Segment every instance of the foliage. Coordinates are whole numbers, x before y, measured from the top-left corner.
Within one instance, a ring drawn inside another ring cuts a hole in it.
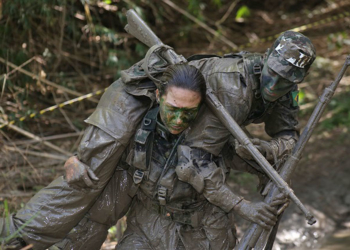
[[[249,8],[245,5],[244,5],[240,7],[236,13],[236,19],[240,19],[250,17],[251,13]]]
[[[350,88],[346,88],[346,91],[342,92],[344,93],[333,98],[329,104],[327,111],[324,116],[325,118],[321,124],[321,129],[329,129],[327,130],[333,129],[337,127],[342,127],[349,128],[350,126],[350,98],[349,94]]]
[[[255,175],[249,173],[236,171],[231,171],[230,175],[229,176],[229,181],[233,183],[241,188],[245,189],[251,192],[255,192],[257,188],[258,182],[258,177]]]
[[[327,40],[327,45],[329,50],[340,49],[345,45],[347,44],[348,45],[350,44],[350,40],[348,38],[348,34],[344,31],[345,32],[333,33],[329,34]]]

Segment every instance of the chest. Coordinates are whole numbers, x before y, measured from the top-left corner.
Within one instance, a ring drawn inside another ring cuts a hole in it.
[[[177,163],[177,154],[176,149],[182,138],[177,138],[175,137],[162,135],[161,133],[154,132],[154,136],[149,143],[147,147],[140,148],[136,146],[133,150],[133,160],[130,162],[133,167],[131,168],[134,172],[141,168],[144,173],[144,177],[139,185],[139,190],[149,198],[156,202],[176,205],[176,207],[182,207],[185,205],[189,205],[197,201],[201,195],[197,193],[193,187],[190,184],[180,181],[177,177],[175,170]]]

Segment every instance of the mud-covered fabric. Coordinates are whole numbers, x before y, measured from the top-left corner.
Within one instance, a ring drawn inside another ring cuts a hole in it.
[[[273,103],[267,104],[262,100],[261,96],[256,96],[253,90],[253,83],[249,79],[245,70],[243,58],[214,58],[204,59],[197,61],[191,61],[190,64],[201,70],[207,82],[208,87],[212,89],[215,94],[226,109],[239,125],[247,125],[251,123],[265,123],[265,129],[268,135],[274,137],[283,131],[295,131],[295,137],[298,133],[298,126],[297,115],[299,108],[294,105],[291,93],[289,93]],[[198,116],[194,122],[185,142],[186,145],[205,150],[215,155],[218,155],[229,138],[230,133],[209,108],[203,105]],[[297,91],[296,87],[291,91]]]
[[[26,227],[22,231],[24,240],[29,244],[33,244],[34,249],[44,249],[63,238],[83,217],[103,190],[112,175],[125,148],[129,143],[138,125],[148,109],[152,106],[155,99],[154,90],[154,84],[150,83],[142,71],[138,77],[139,64],[125,73],[133,72],[135,79],[132,75],[123,79],[129,83],[125,85],[121,79],[111,85],[102,97],[96,110],[86,121],[90,126],[86,131],[79,148],[78,158],[92,170],[100,180],[96,189],[87,188],[77,189],[69,186],[63,177],[56,179],[47,187],[40,191],[19,211],[12,217],[15,227],[19,227],[26,223]],[[209,86],[239,125],[247,124],[248,118],[252,118],[248,122],[265,122],[267,133],[272,136],[277,135],[285,130],[296,131],[297,121],[295,117],[298,108],[292,109],[288,106],[290,102],[287,95],[285,100],[278,100],[270,110],[262,108],[261,100],[254,95],[251,84],[247,79],[242,58],[211,58],[189,62],[201,70]],[[188,134],[185,144],[205,150],[215,155],[219,154],[227,140],[229,132],[209,109],[203,104],[196,120]],[[250,116],[258,108],[262,111]]]
[[[129,142],[135,133],[136,128],[146,112],[152,104],[152,100],[148,96],[148,91],[130,89],[127,94],[125,85],[120,81],[115,81],[101,98],[98,108],[87,121],[90,125],[85,132],[78,149],[78,159],[89,167],[99,179],[96,188],[82,187],[79,188],[68,185],[64,177],[59,177],[46,187],[41,190],[21,209],[11,217],[15,228],[19,228],[25,224],[25,226],[21,231],[23,240],[28,244],[32,244],[34,249],[45,249],[64,238],[67,234],[83,217],[94,203],[99,195],[105,187],[115,170],[120,158]],[[139,93],[136,95],[130,95],[134,91]]]
[[[190,64],[201,70],[206,80],[208,87],[210,87],[223,105],[233,117],[238,124],[242,124],[246,119],[252,104],[253,92],[250,85],[247,85],[244,81],[244,67],[242,58],[210,58],[197,61],[191,61]],[[215,155],[219,154],[230,133],[215,115],[204,105],[203,105],[197,118],[193,123],[192,128],[187,137],[186,144],[192,147],[200,148],[209,152]]]
[[[56,244],[51,250],[59,249],[62,250],[73,250],[100,249],[107,236],[109,228],[117,223],[118,220],[126,214],[130,207],[132,199],[128,194],[133,181],[131,176],[122,168],[118,167],[111,179],[92,207],[85,215],[78,225],[73,228],[64,240]]]
[[[127,226],[124,236],[117,249],[177,249],[180,240],[186,249],[233,249],[236,240],[233,220],[230,215],[218,207],[210,203],[202,194],[197,192],[190,184],[179,180],[174,169],[177,165],[177,155],[175,154],[173,158],[169,158],[170,154],[176,144],[178,136],[170,134],[162,125],[158,123],[155,134],[151,163],[146,175],[141,183],[128,215]],[[166,187],[166,206],[161,206],[159,201],[158,190],[159,185]],[[225,177],[220,174],[215,177],[206,177],[216,183],[215,185],[219,186],[225,181]],[[133,150],[131,150],[127,158],[130,164],[129,172],[132,176],[135,169],[132,166],[132,156]],[[163,168],[169,160],[168,167],[163,174]],[[197,221],[193,221],[196,217]]]
[[[84,188],[74,188],[70,187],[62,176],[58,178],[41,190],[21,209],[12,217],[17,229],[25,224],[25,226],[21,231],[22,237],[27,244],[33,244],[33,249],[45,249],[63,238],[83,217],[92,205],[107,183],[115,170],[117,162],[124,151],[125,147],[117,142],[110,136],[96,127],[90,126],[86,131],[84,136],[80,145],[81,159],[92,168],[99,179],[96,189]]]

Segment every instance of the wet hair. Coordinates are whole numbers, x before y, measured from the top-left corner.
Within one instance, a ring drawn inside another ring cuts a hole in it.
[[[159,87],[159,92],[161,96],[167,93],[169,87],[174,87],[181,88],[193,91],[198,93],[201,95],[201,99],[204,100],[206,93],[206,85],[205,80],[201,72],[195,67],[191,65],[185,64],[175,64],[177,65],[172,65],[167,68],[163,74],[161,78],[162,83]]]

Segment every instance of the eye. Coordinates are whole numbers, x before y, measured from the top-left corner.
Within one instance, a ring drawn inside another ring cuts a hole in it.
[[[194,116],[197,112],[197,110],[190,110],[192,111],[188,111],[185,113],[189,116]]]

